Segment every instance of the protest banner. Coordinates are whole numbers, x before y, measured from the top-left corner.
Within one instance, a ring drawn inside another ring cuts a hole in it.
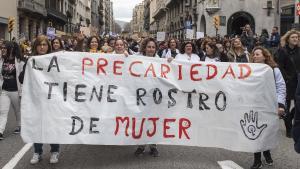
[[[22,137],[25,142],[71,144],[122,145],[153,144],[162,144],[209,147],[217,147],[235,151],[254,152],[259,152],[277,147],[278,141],[279,119],[277,115],[277,102],[273,71],[270,67],[264,64],[192,62],[174,61],[168,63],[165,59],[137,56],[125,57],[121,55],[76,52],[60,52],[39,56],[35,56],[28,59],[23,87],[21,109]]]
[[[204,32],[196,32],[196,39],[199,39],[204,38]]]
[[[157,38],[156,38],[158,42],[164,41],[166,37],[166,33],[164,32],[157,32]]]
[[[194,31],[191,29],[186,29],[186,38],[189,39],[194,39]]]

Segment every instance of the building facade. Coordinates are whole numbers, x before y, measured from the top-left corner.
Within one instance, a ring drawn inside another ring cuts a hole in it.
[[[300,19],[298,15],[296,13],[296,4],[300,1],[296,0],[281,0],[280,5],[280,9],[281,13],[280,18],[280,32],[282,35],[289,30],[293,28],[295,28],[300,29],[300,24],[299,26],[300,20]]]
[[[18,15],[17,9],[18,7],[18,1],[14,0],[10,1],[6,0],[5,3],[0,6],[0,38],[7,39],[9,39],[10,38],[8,30],[8,18],[10,17],[14,17],[16,21],[15,20],[15,25],[13,30],[12,33],[12,37],[17,37],[18,35],[19,20]]]
[[[141,33],[145,31],[144,28],[144,0],[143,2],[135,6],[135,7],[133,10],[132,29],[133,33]]]

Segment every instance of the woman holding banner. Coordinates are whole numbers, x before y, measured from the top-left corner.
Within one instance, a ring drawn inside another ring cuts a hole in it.
[[[176,60],[189,61],[200,61],[200,57],[196,54],[196,50],[195,46],[192,42],[188,41],[189,42],[184,42],[181,47],[180,51],[180,55],[179,53],[175,58]]]
[[[170,40],[169,38],[168,45],[168,49],[166,49],[163,51],[162,58],[175,58],[178,53],[179,55],[180,51],[176,48],[178,48],[178,45],[176,39],[172,38]]]
[[[33,45],[33,56],[42,55],[51,53],[51,45],[49,41],[46,36],[42,35],[39,35],[36,39]],[[34,143],[34,153],[32,158],[30,161],[31,164],[35,164],[39,162],[42,158],[43,148],[42,150],[43,144],[41,143]],[[59,144],[50,144],[51,148],[51,152],[50,163],[56,163],[58,162],[59,152]],[[21,73],[19,77],[20,82],[23,83],[25,71],[26,64],[25,64]]]
[[[156,43],[155,40],[156,39],[150,38],[146,38],[148,39],[144,39],[141,45],[140,52],[141,55],[147,57],[159,57],[156,53],[158,48]],[[157,149],[157,145],[155,144],[151,144],[150,147],[150,155],[152,155],[154,157],[158,157],[159,155],[159,153]],[[144,154],[146,145],[139,145],[135,153],[136,156],[140,156],[140,155]]]
[[[21,119],[20,110],[20,103],[21,85],[18,79],[20,73],[24,64],[24,63],[21,59],[20,49],[17,44],[13,44],[12,42],[6,41],[1,45],[1,50],[2,54],[0,58],[0,140],[2,140],[4,131],[6,126],[9,110],[11,104],[15,114],[17,123],[17,127],[15,129],[14,133],[20,133],[20,117]]]
[[[127,58],[129,54],[127,51],[125,47],[125,43],[124,40],[119,38],[120,39],[116,39],[115,42],[114,46],[114,50],[113,54],[124,54]]]
[[[259,46],[254,48],[250,58],[251,59],[250,61],[254,63],[263,63],[268,65],[273,69],[275,81],[276,91],[277,96],[278,112],[277,112],[279,117],[280,117],[284,116],[285,112],[286,87],[285,82],[281,73],[276,63],[273,59],[270,52],[266,49],[263,47]],[[258,169],[262,167],[261,154],[261,152],[256,152],[258,153],[254,153],[254,163],[251,168],[252,169]],[[273,161],[271,157],[270,150],[268,150],[263,152],[266,162],[266,164],[270,166],[273,165]]]

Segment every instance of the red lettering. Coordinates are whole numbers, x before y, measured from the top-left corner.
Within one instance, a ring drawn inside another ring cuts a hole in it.
[[[151,131],[147,130],[147,136],[150,137],[154,136],[156,132],[156,122],[160,119],[158,118],[148,118],[148,120],[153,122],[153,130],[150,134],[150,132]]]
[[[156,75],[153,64],[151,63],[147,70],[146,69],[146,73],[145,73],[144,77],[147,77],[148,76],[148,72],[151,71],[152,72],[152,76],[155,77],[156,77]]]
[[[85,69],[85,65],[90,66],[94,65],[93,64],[93,60],[89,58],[86,57],[82,59],[82,75],[84,75]],[[85,63],[88,61],[89,61],[89,63]]]
[[[178,65],[179,69],[178,70],[178,80],[182,80],[182,65]]]
[[[177,120],[175,119],[164,119],[163,132],[163,137],[166,138],[172,138],[176,136],[174,135],[167,134],[167,130],[170,129],[170,126],[167,125],[168,122],[174,122]]]
[[[166,74],[170,72],[170,67],[168,65],[164,64],[162,64],[161,67],[161,76],[162,78],[166,78],[167,80]]]
[[[97,75],[99,75],[101,69],[101,73],[104,73],[106,76],[106,73],[103,67],[107,66],[108,64],[108,63],[107,59],[103,58],[99,58],[97,61]],[[100,62],[101,62],[104,61],[104,63],[100,64]]]
[[[140,77],[142,75],[134,73],[132,70],[133,65],[138,63],[141,64],[143,63],[140,61],[135,61],[130,64],[129,71],[131,75],[136,77]]]
[[[200,78],[195,78],[194,75],[197,75],[199,72],[196,70],[192,70],[196,67],[199,66],[199,67],[203,64],[193,64],[191,67],[190,74],[191,80],[196,81],[200,81],[203,79],[199,77]]]
[[[252,71],[250,66],[246,64],[240,64],[238,65],[240,68],[240,77],[239,75],[238,79],[244,79],[250,76],[250,75]],[[246,73],[243,72],[243,68],[247,69],[246,70]]]
[[[136,133],[136,126],[135,128],[136,124],[136,119],[134,118],[132,118],[132,136],[134,139],[138,139],[141,138],[143,130],[144,122],[145,122],[145,118],[143,118],[140,126],[139,134],[137,136]]]
[[[122,75],[122,72],[117,72],[117,69],[121,69],[122,68],[121,65],[117,65],[120,64],[124,64],[124,62],[122,61],[114,61],[113,68],[113,73],[116,75]]]
[[[129,124],[129,118],[127,117],[121,118],[123,117],[116,117],[116,128],[114,134],[117,135],[119,130],[119,122],[124,123],[126,120],[127,123],[126,124],[125,135],[128,136],[129,136],[128,132]]]
[[[217,69],[216,65],[208,64],[207,63],[208,73],[207,78],[205,79],[209,80],[214,78],[217,74]],[[213,70],[212,76],[210,73],[211,68],[210,70],[211,67]]]
[[[190,120],[189,120],[185,118],[180,118],[179,121],[179,137],[181,140],[183,132],[185,136],[187,139],[191,139],[190,138],[187,133],[186,131],[189,127],[190,129],[191,124]]]
[[[228,74],[230,74],[234,77],[232,78],[236,78],[233,70],[231,66],[230,64],[228,68],[222,77],[222,79]]]

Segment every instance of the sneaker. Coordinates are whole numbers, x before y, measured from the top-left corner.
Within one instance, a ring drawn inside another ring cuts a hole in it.
[[[261,169],[262,167],[262,162],[260,161],[255,161],[253,165],[252,164],[251,169]]]
[[[265,157],[266,166],[267,165],[272,166],[273,165],[273,161],[271,157]]]
[[[158,148],[151,148],[150,151],[150,155],[152,155],[154,157],[159,157],[159,153],[157,149]]]
[[[52,152],[51,155],[50,159],[50,163],[53,164],[58,163],[59,153],[60,152]]]
[[[4,138],[2,133],[0,133],[0,140],[3,140]]]
[[[19,126],[15,128],[14,132],[15,134],[19,134],[21,130],[21,127]]]
[[[135,156],[139,156],[143,154],[144,154],[145,150],[145,148],[138,147],[136,151],[135,152]]]
[[[36,153],[34,153],[32,159],[30,161],[31,164],[36,164],[40,161],[41,161],[42,158],[40,154]]]

